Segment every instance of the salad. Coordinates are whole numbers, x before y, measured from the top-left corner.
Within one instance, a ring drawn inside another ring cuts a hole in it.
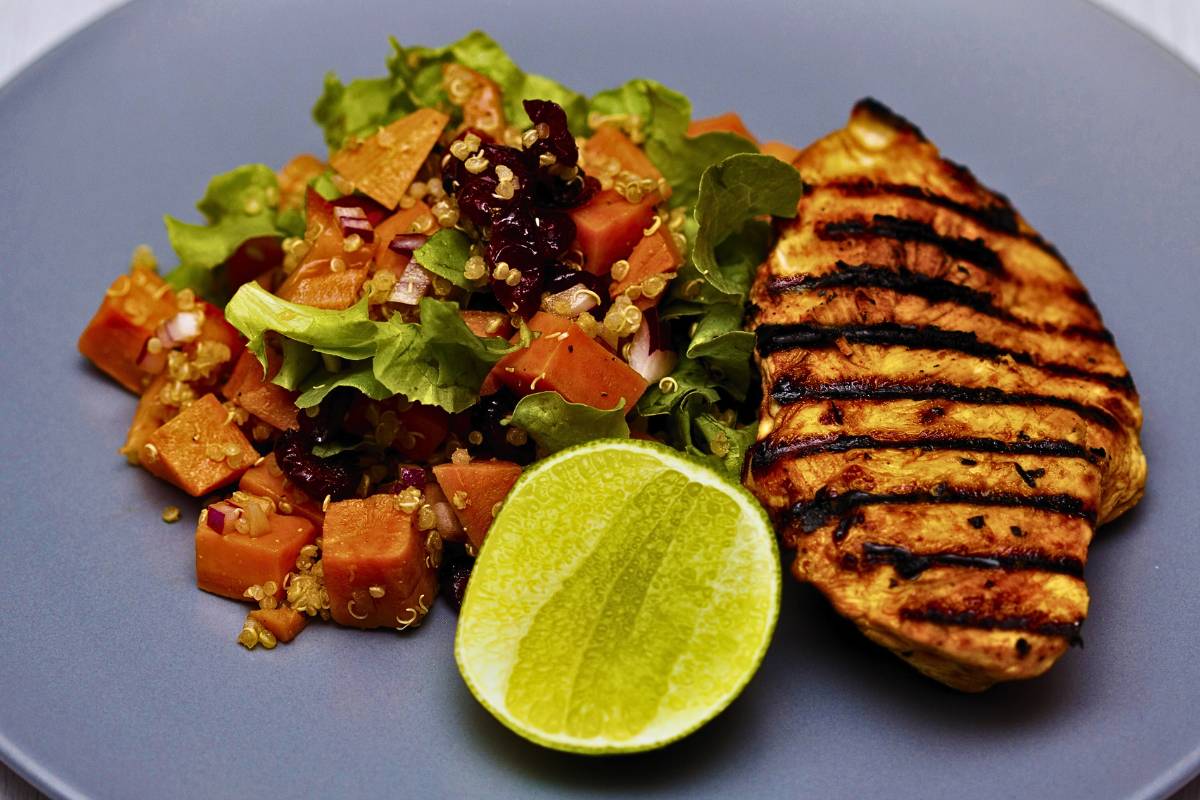
[[[136,248],[129,271],[117,277],[79,341],[80,352],[139,399],[121,454],[203,502],[195,532],[197,585],[205,591],[254,604],[237,639],[248,648],[290,641],[315,617],[361,628],[418,626],[440,592],[457,608],[494,516],[525,466],[565,448],[602,437],[655,439],[739,477],[754,430],[753,335],[741,329],[750,278],[772,243],[771,217],[793,216],[802,186],[786,144],[758,145],[735,114],[693,121],[688,98],[651,80],[637,79],[587,98],[546,77],[525,73],[486,34],[477,31],[444,48],[392,46],[385,76],[343,82],[330,73],[313,111],[330,153],[295,156],[279,170],[251,163],[214,177],[199,202],[200,224],[165,217],[178,265],[162,276],[148,247]]]

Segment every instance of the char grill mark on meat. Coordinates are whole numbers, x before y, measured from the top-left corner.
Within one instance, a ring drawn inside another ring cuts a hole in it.
[[[750,294],[764,394],[758,441],[752,449],[745,481],[769,510],[785,545],[795,550],[793,573],[815,585],[868,636],[932,677],[966,691],[1043,673],[1078,637],[1089,606],[1084,570],[1093,529],[1136,504],[1144,488],[1145,462],[1138,439],[1142,415],[1135,386],[1088,293],[1056,250],[1022,219],[1006,198],[980,185],[966,168],[944,159],[916,127],[873,100],[857,104],[848,126],[810,145],[794,162],[805,184],[797,219],[784,227]]]

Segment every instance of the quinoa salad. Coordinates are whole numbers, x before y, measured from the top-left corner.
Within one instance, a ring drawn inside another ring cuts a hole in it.
[[[774,241],[772,218],[794,216],[801,189],[791,146],[756,140],[735,113],[694,120],[688,98],[652,80],[636,79],[589,97],[519,67],[486,35],[477,31],[444,48],[406,47],[392,39],[386,75],[343,82],[330,73],[312,111],[329,153],[295,155],[280,168],[248,163],[213,178],[197,204],[201,220],[164,219],[175,258],[167,270],[145,245],[135,249],[129,270],[112,281],[78,348],[96,367],[139,398],[120,454],[198,501],[195,528],[195,575],[198,588],[250,606],[236,641],[251,649],[290,641],[317,618],[352,627],[407,629],[419,626],[440,596],[458,609],[492,520],[525,467],[564,448],[601,438],[655,439],[738,478],[754,435],[757,403],[752,334],[743,329],[749,280]],[[175,505],[161,511],[164,522],[177,522],[184,513]]]

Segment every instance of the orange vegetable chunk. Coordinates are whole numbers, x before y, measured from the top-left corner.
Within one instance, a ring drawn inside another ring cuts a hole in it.
[[[513,335],[514,331],[509,315],[496,311],[463,310],[459,312],[465,323],[472,333],[480,337],[494,337],[507,338]]]
[[[342,309],[350,307],[359,299],[360,290],[368,275],[368,266],[374,252],[372,246],[364,245],[352,251],[346,250],[341,228],[334,214],[334,205],[309,187],[307,198],[307,222],[310,230],[318,230],[315,240],[309,239],[310,248],[299,265],[283,282],[276,293],[285,300],[326,309]]]
[[[576,246],[581,250],[584,259],[583,268],[594,274],[605,274],[610,271],[612,263],[627,256],[651,224],[655,213],[656,194],[649,196],[637,203],[630,203],[614,190],[607,190],[599,193],[583,206],[573,209],[569,213],[576,226]]]
[[[262,365],[250,350],[243,350],[235,365],[229,378],[221,390],[223,396],[233,401],[257,417],[278,430],[298,428],[297,416],[298,410],[294,403],[297,393],[289,391],[270,382],[280,368],[282,359],[274,350],[268,349],[268,376],[264,377]]]
[[[378,225],[375,229],[374,258],[377,269],[386,269],[392,271],[399,277],[411,259],[410,255],[398,253],[390,249],[389,245],[396,236],[420,232],[431,235],[437,229],[436,224],[424,231],[414,231],[414,223],[425,219],[434,220],[430,208],[422,201],[416,201],[412,207],[398,210]]]
[[[318,528],[302,516],[268,513],[269,529],[261,536],[252,536],[235,532],[220,534],[207,524],[207,510],[197,524],[195,539],[197,587],[205,591],[238,600],[246,599],[244,593],[248,588],[274,582],[276,586],[275,597],[283,597],[285,577],[293,570],[301,549],[314,542],[318,534]]]
[[[165,373],[156,377],[146,389],[139,400],[125,443],[118,451],[134,464],[140,463],[140,456],[142,449],[155,431],[172,418],[177,411],[177,407],[163,403],[162,396],[163,389],[171,382],[169,376]]]
[[[230,419],[224,407],[211,392],[197,400],[151,434],[140,455],[140,463],[151,473],[174,484],[193,496],[199,496],[233,482],[257,460],[258,455],[241,431]]]
[[[583,403],[605,410],[614,409],[623,398],[626,412],[631,410],[647,387],[646,381],[626,363],[586,334],[572,321],[540,311],[528,323],[531,329],[542,334],[527,347],[506,356],[498,362],[491,374],[519,395],[540,391],[555,390],[570,402]]]
[[[301,208],[304,201],[309,182],[324,172],[327,166],[318,156],[306,153],[297,155],[287,162],[277,173],[280,195],[280,209]]]
[[[324,517],[319,501],[314,500],[288,480],[278,465],[275,454],[271,452],[261,462],[250,468],[242,475],[239,484],[239,489],[250,494],[266,497],[283,506],[282,510],[290,508],[291,513],[301,515],[319,527],[322,525]]]
[[[355,187],[389,209],[394,209],[406,192],[449,120],[446,114],[430,108],[422,108],[386,126],[364,140],[349,143],[331,157],[330,162],[336,171],[353,183]]]
[[[756,144],[758,140],[748,129],[738,114],[734,112],[729,112],[715,116],[693,120],[689,124],[686,132],[688,136],[696,136],[711,132],[724,132],[738,134]]]
[[[767,155],[771,155],[786,163],[790,164],[794,162],[800,153],[799,149],[785,143],[778,141],[769,141],[762,144],[760,148],[760,152]]]
[[[628,259],[629,268],[624,278],[613,283],[610,288],[610,295],[615,298],[632,286],[645,286],[646,279],[656,275],[666,275],[675,271],[682,264],[683,260],[670,231],[661,225],[653,235],[643,237],[635,246]],[[655,304],[664,292],[660,290],[652,296],[642,296],[636,302],[637,306],[645,308]]]
[[[582,153],[585,166],[589,173],[609,175],[622,171],[633,173],[640,178],[652,180],[657,184],[663,177],[660,170],[654,165],[645,152],[616,127],[612,125],[601,125],[584,144]],[[657,188],[648,194],[653,195],[653,202],[669,199],[671,192],[670,187],[665,182],[660,184],[661,190]]]
[[[78,350],[99,368],[132,392],[141,394],[151,377],[137,365],[146,343],[160,325],[176,312],[174,293],[152,269],[136,266],[127,274],[121,275],[110,285],[98,310],[78,340]]]
[[[443,66],[443,85],[451,88],[452,102],[461,106],[463,113],[462,127],[474,128],[498,139],[506,123],[506,117],[503,105],[502,91],[498,84],[481,74],[456,62],[450,62]]]
[[[288,643],[294,640],[307,625],[307,616],[289,607],[283,606],[273,609],[258,609],[250,612],[248,616],[259,623],[274,635],[279,642]]]
[[[435,478],[450,502],[471,543],[477,550],[481,547],[494,518],[493,510],[503,501],[521,474],[523,468],[514,462],[495,460],[474,461],[464,464],[444,463],[433,467]]]
[[[322,562],[332,617],[337,623],[361,628],[404,627],[419,623],[432,604],[437,590],[437,560],[440,556],[440,543],[435,532],[425,533],[417,530],[413,512],[403,511],[396,505],[396,495],[376,495],[332,503],[326,512],[322,546]]]

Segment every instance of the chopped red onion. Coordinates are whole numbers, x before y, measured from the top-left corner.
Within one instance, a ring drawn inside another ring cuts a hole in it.
[[[543,295],[541,305],[542,310],[562,317],[574,317],[597,306],[599,302],[599,298],[597,294],[589,289],[580,282],[556,293]]]
[[[675,365],[676,356],[673,351],[653,348],[653,341],[656,337],[652,330],[658,326],[658,320],[650,318],[644,315],[643,320],[631,342],[628,358],[629,365],[649,383],[655,383],[670,374]]]
[[[423,234],[397,234],[388,245],[390,250],[399,254],[404,255],[410,254],[421,247],[427,242],[429,237]]]
[[[338,223],[343,237],[347,237],[353,234],[358,234],[364,242],[369,243],[374,242],[374,228],[363,209],[356,206],[335,206],[333,212],[334,216]]]
[[[141,351],[136,361],[137,366],[143,371],[149,374],[161,374],[166,367],[169,353],[169,349],[164,346],[159,348],[157,352],[151,352],[149,348],[149,338],[143,345]]]
[[[428,291],[432,280],[431,274],[414,262],[410,262],[394,286],[388,298],[391,302],[417,306]]]
[[[233,531],[236,520],[236,513],[239,509],[231,503],[224,500],[206,507],[206,524],[217,533],[223,535]]]
[[[170,349],[181,343],[189,342],[199,337],[202,331],[203,321],[203,312],[181,311],[159,326],[155,334],[163,344],[164,349]]]

